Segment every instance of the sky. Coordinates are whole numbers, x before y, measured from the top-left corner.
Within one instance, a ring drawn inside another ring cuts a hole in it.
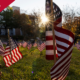
[[[15,0],[14,2],[9,5],[11,8],[12,6],[17,6],[17,7],[20,7],[20,10],[23,13],[26,12],[26,14],[32,13],[32,11],[36,10],[35,11],[37,11],[40,10],[40,12],[45,13],[45,2],[46,0]],[[66,5],[67,6],[67,8],[75,8],[75,9],[79,9],[80,8],[80,0],[53,0],[59,6],[62,11]],[[69,7],[68,7],[69,6]]]

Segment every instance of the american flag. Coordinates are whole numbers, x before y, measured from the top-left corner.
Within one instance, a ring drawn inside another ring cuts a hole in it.
[[[31,49],[32,45],[33,44],[29,43],[28,44],[27,48],[30,49]]]
[[[79,51],[80,49],[80,44],[78,43],[77,42],[76,46]]]
[[[19,41],[18,46],[21,47],[22,45],[21,41],[20,43]]]
[[[67,30],[60,28],[56,27],[55,30],[56,42],[57,46],[57,50],[59,58],[55,64],[52,68],[50,73],[51,75],[51,79],[54,80],[64,80],[66,77],[69,71],[69,69],[71,58],[72,48],[73,50],[74,37],[73,33]]]
[[[58,57],[57,50],[56,41],[55,39],[55,44],[53,44],[53,35],[52,30],[47,30],[46,33],[46,59],[49,60],[53,60],[54,58],[54,54],[53,45],[55,45],[56,57]],[[51,4],[50,0],[46,0],[46,15],[50,15],[51,17],[51,9],[50,6],[51,8],[50,4]],[[46,25],[47,29],[49,28],[52,28],[52,25],[48,24],[47,23],[47,27]],[[56,19],[55,21],[57,21]],[[48,9],[47,10],[47,8],[48,8]],[[50,8],[50,9],[49,10],[49,8]],[[55,24],[54,23],[54,25],[55,25]]]
[[[74,41],[74,37],[73,33],[69,31],[62,28],[62,23],[61,25],[62,21],[62,17],[61,19],[62,15],[61,10],[59,8],[55,3],[53,3],[53,7],[55,14],[55,20],[54,24],[55,30],[55,35],[57,48],[58,56],[59,57],[57,61],[53,66],[50,72],[51,76],[51,80],[64,80],[66,77],[69,71],[69,68],[71,59],[71,55],[73,47]],[[45,0],[48,1],[50,2],[51,5],[51,3],[50,0]]]
[[[22,46],[25,48],[27,46],[27,42],[23,42]]]
[[[37,43],[35,43],[34,42],[33,47],[36,47],[37,45]]]
[[[45,43],[41,43],[41,45],[39,42],[38,46],[38,50],[41,52],[44,48],[45,50]]]
[[[3,56],[5,51],[2,43],[0,39],[0,55]]]
[[[59,7],[54,3],[53,4],[54,16],[54,27],[62,27],[62,13]]]
[[[18,47],[16,43],[17,42],[12,41],[14,40],[10,38],[11,49],[11,53],[10,55],[10,50],[9,41],[8,43],[5,50],[5,53],[3,54],[7,55],[3,57],[3,59],[7,67],[11,66],[13,64],[19,60],[22,59],[23,56],[22,56],[21,52],[20,52]],[[11,59],[11,55],[12,57],[12,62]]]

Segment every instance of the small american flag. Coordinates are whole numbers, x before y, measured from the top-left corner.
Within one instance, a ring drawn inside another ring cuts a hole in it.
[[[79,51],[80,49],[80,44],[78,43],[77,42],[76,46]]]
[[[41,45],[39,42],[38,46],[38,50],[41,52],[45,47],[45,43],[41,43]]]
[[[33,47],[36,47],[37,45],[37,43],[35,43],[34,42]]]
[[[22,56],[21,52],[20,52],[18,47],[16,43],[17,42],[12,41],[14,40],[10,38],[11,49],[11,53],[10,55],[10,50],[9,41],[8,43],[5,50],[5,53],[3,54],[7,55],[3,57],[3,59],[7,67],[11,66],[13,64],[19,60],[22,59],[23,56]],[[12,57],[12,64],[11,61],[11,55]]]
[[[21,47],[22,45],[21,41],[20,43],[19,41],[18,46]]]
[[[27,42],[23,42],[22,46],[25,48],[27,46]]]
[[[0,55],[3,56],[5,51],[2,43],[0,39]]]
[[[28,44],[27,48],[30,49],[31,49],[32,45],[33,44],[29,43]]]

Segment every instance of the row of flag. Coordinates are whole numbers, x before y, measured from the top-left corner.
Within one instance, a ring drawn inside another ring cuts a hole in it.
[[[77,44],[73,46],[77,47],[78,50],[80,50],[80,44],[78,42]]]
[[[47,30],[46,33],[46,59],[51,60],[55,59],[53,58],[54,56],[54,52],[53,45],[55,45],[56,55],[56,56],[58,59],[51,69],[50,71],[51,79],[52,80],[65,80],[66,76],[68,75],[70,64],[72,52],[73,49],[74,37],[73,33],[67,30],[62,28],[62,13],[59,7],[54,3],[52,3],[52,0],[46,0],[46,15],[51,17],[52,14],[53,16],[55,18],[54,21],[53,25],[54,24],[55,40],[55,44],[53,44],[53,35],[51,30]],[[3,59],[7,67],[11,66],[13,64],[19,60],[23,58],[21,57],[23,57],[21,52],[20,52],[18,47],[16,43],[17,42],[12,41],[14,40],[10,38],[10,40],[11,48],[9,45],[9,41],[6,47],[6,49],[4,49],[2,43],[0,43],[0,52],[1,50],[0,54],[3,55]],[[29,50],[32,46],[33,45],[30,43],[24,42],[22,45],[20,42],[19,46],[23,45],[21,46],[26,47],[26,45]],[[39,43],[38,46],[39,51],[42,51],[45,47],[45,43]],[[52,27],[54,26],[50,26],[52,25],[51,24],[47,25],[48,29],[50,27]],[[54,16],[52,13],[51,15],[52,9],[53,6]],[[36,44],[37,43],[33,44],[34,47],[38,45]],[[51,4],[53,4],[52,8],[51,5]],[[76,46],[78,46],[77,44]]]
[[[11,38],[10,39],[10,45],[12,46],[9,46],[9,41],[7,44],[5,49],[4,49],[3,44],[0,39],[0,55],[3,56],[3,59],[7,67],[11,66],[13,64],[19,60],[23,58],[21,57],[23,57],[21,51],[20,53],[19,48],[16,42]],[[39,42],[38,46],[38,50],[41,52],[44,48],[45,50],[45,43],[41,43],[41,45]],[[21,46],[26,47],[26,45],[29,50],[32,46],[32,44],[30,43],[24,42],[25,43],[19,45],[23,45]],[[36,47],[37,45],[37,43],[34,43],[33,46]]]
[[[33,45],[33,47],[37,47],[39,51],[43,51],[41,50],[45,49],[45,42],[41,43],[42,42],[31,44],[31,42],[27,43],[29,42],[24,42],[22,43],[18,43],[18,46],[21,47],[21,46],[25,48],[27,47],[29,50]]]

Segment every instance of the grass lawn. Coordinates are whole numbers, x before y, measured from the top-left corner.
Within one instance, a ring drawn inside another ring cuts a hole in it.
[[[52,67],[54,63],[54,61],[49,60],[51,61],[45,59],[45,50],[42,51],[42,55],[40,57],[40,53],[38,49],[36,48],[31,48],[31,50],[29,50],[26,48],[21,47],[20,50],[23,56],[23,58],[11,66],[10,67],[6,67],[4,61],[3,62],[3,57],[0,56],[0,63],[2,64],[2,68],[0,68],[0,71],[2,71],[2,75],[0,79],[1,80],[13,80],[13,77],[14,75],[14,80],[51,80],[50,75],[50,70]],[[78,48],[74,47],[73,49],[71,61],[69,72],[69,73],[65,80],[80,80],[80,51],[76,49]],[[12,75],[12,66],[13,68],[13,76]]]

